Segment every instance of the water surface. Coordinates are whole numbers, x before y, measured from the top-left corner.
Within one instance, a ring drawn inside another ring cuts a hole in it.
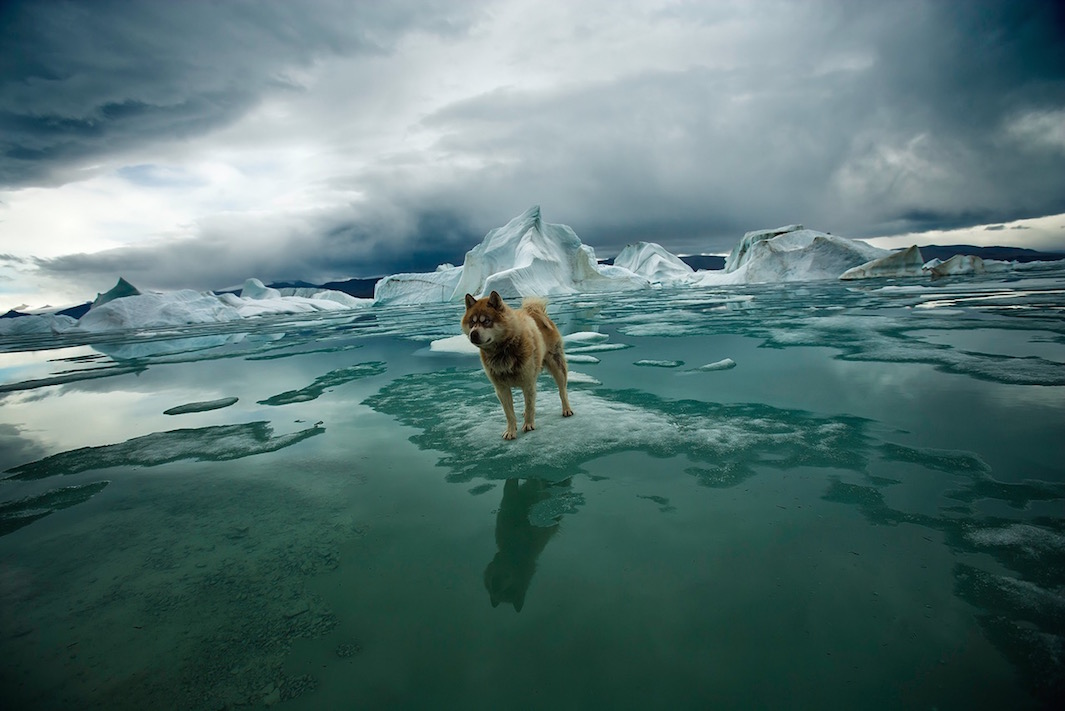
[[[429,351],[429,341],[457,334],[461,307],[383,308],[306,319],[286,316],[167,332],[6,340],[0,349],[0,648],[5,708],[757,708],[1042,708],[1065,692],[1065,507],[1065,299],[1059,274],[1015,280],[968,279],[847,286],[834,283],[652,292],[555,299],[548,310],[565,333],[596,331],[606,337],[571,363],[574,417],[563,419],[551,379],[541,378],[537,430],[505,443],[501,409],[475,357]]]

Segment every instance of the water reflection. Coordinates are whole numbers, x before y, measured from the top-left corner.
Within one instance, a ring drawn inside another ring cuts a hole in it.
[[[271,423],[264,421],[174,430],[136,437],[121,443],[94,447],[84,447],[59,453],[9,469],[10,479],[21,480],[34,480],[57,475],[69,475],[87,471],[119,466],[137,466],[150,467],[186,459],[204,461],[226,461],[282,449],[325,431],[320,423],[308,428],[284,435],[275,435]]]
[[[568,489],[570,481],[552,483],[539,479],[526,479],[523,484],[516,477],[505,481],[502,500],[496,516],[495,537],[498,551],[484,571],[484,581],[493,609],[501,603],[512,604],[516,612],[521,612],[539,558],[547,544],[558,531],[561,514],[551,517],[549,526],[544,524],[542,511],[538,517],[534,512],[535,507],[551,500],[557,489]]]

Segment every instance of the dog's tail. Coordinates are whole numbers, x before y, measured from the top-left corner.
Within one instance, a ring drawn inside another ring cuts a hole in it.
[[[530,312],[534,311],[546,314],[547,300],[541,297],[527,297],[523,299],[522,306],[523,310]]]

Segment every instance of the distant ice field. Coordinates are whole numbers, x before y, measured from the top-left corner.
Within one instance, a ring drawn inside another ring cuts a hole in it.
[[[530,704],[550,708],[1048,708],[1065,688],[1065,437],[1065,272],[1029,274],[659,289],[552,297],[547,310],[566,337],[573,417],[563,418],[555,382],[546,374],[537,382],[536,429],[504,442],[502,409],[459,325],[463,305],[374,306],[161,329],[7,336],[0,340],[0,685],[14,708],[518,708]]]

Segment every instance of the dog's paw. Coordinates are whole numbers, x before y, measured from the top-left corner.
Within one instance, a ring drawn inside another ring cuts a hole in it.
[[[572,409],[566,408],[562,411],[563,418],[564,417],[569,417],[573,415],[574,413]]]
[[[502,433],[502,438],[506,440],[512,440],[516,438],[516,429],[511,429],[509,428]]]
[[[523,426],[523,432],[527,432],[531,431],[535,429],[535,424],[533,423],[525,423]]]

